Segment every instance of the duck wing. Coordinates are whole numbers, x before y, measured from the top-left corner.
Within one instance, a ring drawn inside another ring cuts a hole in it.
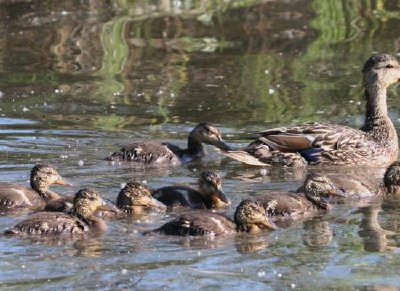
[[[110,156],[106,158],[106,160],[115,161],[121,161],[136,162],[145,164],[160,163],[169,163],[174,164],[179,162],[174,152],[170,149],[171,145],[165,143],[161,143],[154,141],[147,141],[149,142],[138,143],[134,143],[127,145],[119,150],[120,151],[115,152]]]
[[[5,231],[5,235],[49,235],[72,234],[80,234],[84,232],[88,231],[88,225],[81,221],[77,218],[73,216],[64,213],[58,212],[39,212],[34,214],[27,219],[19,223],[12,228]]]
[[[267,146],[273,151],[298,153],[309,162],[319,163],[321,159],[336,160],[344,160],[359,158],[359,155],[363,156],[365,154],[362,150],[358,153],[353,151],[365,147],[366,136],[364,132],[360,130],[345,126],[330,124],[311,123],[300,126],[288,128],[277,128],[259,132],[259,138],[249,146],[247,150],[251,150],[256,146],[262,144]]]
[[[201,195],[198,191],[187,186],[168,186],[157,189],[153,191],[152,195],[153,197],[167,206],[173,208],[185,207],[189,207],[195,209],[202,209],[206,208],[205,201]]]

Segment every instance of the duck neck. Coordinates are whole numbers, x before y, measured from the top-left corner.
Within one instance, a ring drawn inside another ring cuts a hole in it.
[[[387,106],[386,99],[387,89],[383,86],[373,85],[365,90],[365,96],[367,101],[366,106],[366,116],[364,125],[362,130],[368,132],[373,131],[374,129],[389,125],[394,128],[392,123],[388,116]]]
[[[47,202],[47,201],[54,200],[60,198],[60,195],[50,190],[45,186],[31,181],[31,186],[33,190],[39,194],[39,196]]]
[[[192,133],[191,133],[188,138],[188,143],[187,154],[191,155],[192,156],[201,157],[205,155],[206,151],[204,145],[196,139]]]

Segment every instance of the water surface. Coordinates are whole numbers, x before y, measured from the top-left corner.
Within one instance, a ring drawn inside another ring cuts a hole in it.
[[[50,163],[59,168],[60,173],[75,185],[71,188],[56,188],[62,194],[72,193],[83,187],[93,187],[110,199],[115,199],[121,185],[130,179],[144,180],[153,188],[179,183],[195,185],[199,172],[205,169],[216,169],[223,176],[223,187],[235,206],[244,198],[255,196],[271,189],[294,190],[302,184],[306,171],[272,168],[261,174],[259,168],[249,167],[224,158],[211,147],[206,158],[181,167],[157,169],[113,165],[101,159],[124,144],[145,139],[168,141],[184,147],[189,132],[197,123],[206,121],[217,125],[228,142],[235,146],[245,145],[251,132],[275,126],[284,126],[313,121],[326,121],[357,127],[363,123],[364,107],[360,72],[364,61],[375,52],[400,53],[400,10],[397,1],[338,1],[334,0],[294,1],[128,1],[91,1],[82,4],[21,1],[2,1],[0,5],[0,181],[13,181],[27,185],[29,169],[36,163]],[[143,236],[142,232],[158,227],[174,215],[153,215],[142,219],[110,222],[108,232],[101,236],[82,239],[37,240],[0,237],[0,288],[5,289],[104,288],[114,289],[133,288],[148,290],[168,288],[236,289],[270,290],[275,289],[365,289],[385,287],[400,288],[399,224],[397,208],[374,203],[336,205],[331,213],[254,237],[243,235],[213,240]],[[397,128],[400,124],[399,90],[395,87],[389,90],[388,102],[390,115]],[[379,181],[384,168],[356,168],[345,170]],[[0,232],[22,219],[17,216],[1,216]],[[335,172],[340,169],[330,168],[323,171]]]

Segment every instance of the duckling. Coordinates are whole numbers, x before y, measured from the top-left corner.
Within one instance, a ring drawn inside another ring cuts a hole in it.
[[[128,213],[132,214],[139,215],[146,213],[150,211],[164,212],[166,209],[166,205],[165,205],[153,197],[148,187],[144,184],[140,182],[136,181],[129,181],[125,186],[119,193],[116,204],[118,208],[122,210],[124,213]]]
[[[276,229],[276,226],[270,220],[266,214],[266,210],[258,203],[250,200],[243,200],[238,206],[234,215],[234,222],[225,216],[217,213],[192,213],[184,214],[173,220],[168,222],[159,228],[153,231],[168,235],[185,236],[219,236],[233,234],[239,232],[259,233],[262,230],[270,229],[268,230]]]
[[[222,185],[220,176],[214,171],[208,170],[201,173],[199,180],[198,178],[199,191],[186,186],[171,186],[163,187],[153,191],[153,197],[161,202],[171,208],[180,207],[188,207],[196,209],[226,208],[230,205],[230,201],[222,190]]]
[[[30,180],[31,189],[23,186],[6,183],[0,183],[0,208],[2,211],[15,209],[18,208],[38,208],[44,205],[42,204],[61,197],[59,195],[48,188],[54,184],[71,186],[70,184],[61,177],[55,168],[49,165],[39,164],[33,167],[31,171]]]
[[[396,197],[400,198],[400,161],[395,161],[386,169],[382,183],[375,183],[370,180],[352,175],[342,174],[327,174],[323,175],[315,174],[308,179],[324,179],[329,182],[330,185],[335,188],[336,193],[340,192],[342,197],[354,199],[359,199],[379,197]],[[304,191],[304,187],[300,187],[299,191]]]
[[[331,196],[341,196],[341,193],[336,191],[336,188],[332,185],[330,181],[323,176],[308,176],[304,184],[304,193],[278,192],[273,192],[253,198],[265,208],[268,214],[274,221],[293,220],[310,217],[315,215],[321,212],[330,210],[333,207],[322,197]]]
[[[99,194],[92,190],[87,189],[83,189],[76,193],[74,201],[74,210],[73,214],[68,214],[61,212],[38,212],[32,215],[27,219],[19,223],[12,228],[5,231],[4,235],[23,235],[32,236],[36,235],[45,236],[49,236],[66,234],[73,235],[82,234],[90,230],[103,231],[106,229],[106,225],[103,220],[93,215],[96,210],[102,205],[102,200]]]
[[[268,165],[277,165],[295,167],[311,164],[354,166],[366,165],[373,166],[385,166],[396,160],[398,155],[398,138],[396,130],[388,115],[386,100],[387,87],[400,81],[400,65],[394,56],[386,54],[379,54],[371,57],[367,60],[362,70],[365,90],[366,106],[366,115],[364,124],[361,129],[356,129],[346,126],[322,123],[313,123],[287,128],[279,128],[269,129],[259,133],[259,137],[243,150],[222,152],[227,156],[247,164],[263,166]]]
[[[138,143],[133,143],[126,146],[105,159],[111,161],[121,161],[134,162],[143,164],[164,165],[178,165],[183,164],[204,156],[206,151],[202,143],[213,145],[223,150],[229,150],[230,148],[223,140],[219,130],[216,126],[206,123],[199,123],[192,131],[189,135],[188,140],[188,149],[182,149],[170,143],[162,143],[154,141],[149,141]]]

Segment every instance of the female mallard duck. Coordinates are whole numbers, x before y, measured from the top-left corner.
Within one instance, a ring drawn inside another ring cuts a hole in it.
[[[153,197],[148,187],[142,183],[137,181],[129,181],[126,185],[119,193],[116,204],[118,208],[122,210],[124,213],[128,213],[138,215],[146,213],[152,211],[162,212],[166,210],[166,205],[165,205]]]
[[[322,211],[330,210],[332,207],[324,198],[328,196],[332,196],[341,195],[331,183],[330,181],[323,176],[308,176],[304,184],[304,193],[278,192],[279,193],[274,192],[253,198],[264,207],[273,220],[293,220],[310,217],[315,215]]]
[[[186,186],[171,186],[163,187],[153,191],[153,197],[169,207],[173,208],[178,207],[188,207],[198,209],[225,208],[230,205],[230,201],[222,190],[221,178],[217,173],[211,170],[203,171],[198,181],[199,191]]]
[[[182,149],[170,143],[162,143],[154,141],[150,141],[139,143],[133,143],[126,146],[105,159],[107,160],[114,161],[120,161],[135,162],[145,164],[177,165],[189,162],[197,158],[200,158],[204,156],[206,152],[203,143],[213,145],[223,150],[230,150],[230,148],[223,140],[217,127],[207,123],[200,123],[193,129],[188,138],[188,149]]]
[[[58,194],[50,190],[48,187],[54,184],[63,185],[70,185],[59,174],[56,169],[49,165],[36,165],[31,169],[30,181],[31,189],[23,186],[6,183],[0,184],[0,210],[9,210],[26,207],[33,208],[37,208],[43,205],[43,203],[60,198]]]
[[[398,153],[398,137],[394,126],[388,115],[386,100],[387,87],[400,81],[400,66],[398,62],[392,55],[380,54],[369,58],[363,68],[363,81],[365,89],[366,105],[366,116],[364,124],[361,130],[339,125],[314,123],[290,128],[277,128],[264,131],[259,133],[259,137],[242,151],[226,151],[226,155],[232,158],[248,164],[257,165],[275,165],[296,166],[308,164],[343,165],[364,165],[385,166],[396,160]]]
[[[43,236],[50,235],[75,234],[81,234],[90,230],[102,231],[106,229],[105,221],[93,215],[96,210],[102,205],[102,200],[99,194],[89,189],[82,189],[75,195],[74,204],[74,209],[73,214],[67,214],[63,212],[39,212],[32,215],[27,219],[19,223],[12,228],[5,231],[5,235],[39,235]]]
[[[276,229],[276,227],[269,219],[264,208],[256,202],[248,200],[244,200],[238,206],[234,215],[234,222],[223,215],[215,213],[191,213],[185,214],[165,224],[154,231],[168,235],[187,236],[201,236],[205,235],[210,236],[216,236],[232,234],[238,232],[245,232],[256,233],[264,229]]]

